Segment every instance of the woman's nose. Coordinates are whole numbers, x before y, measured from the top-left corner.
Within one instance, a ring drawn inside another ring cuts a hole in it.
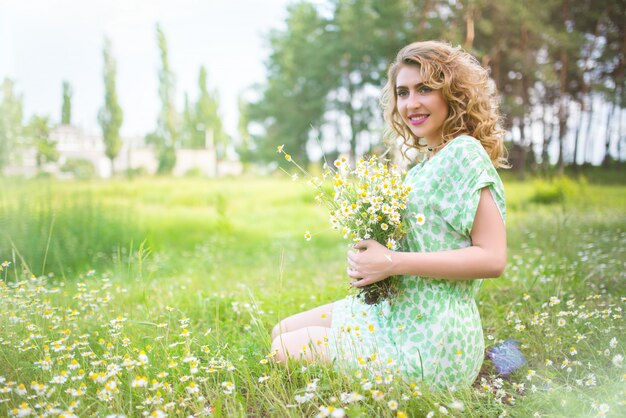
[[[420,98],[418,94],[410,94],[407,100],[407,107],[410,109],[420,108],[421,102]]]

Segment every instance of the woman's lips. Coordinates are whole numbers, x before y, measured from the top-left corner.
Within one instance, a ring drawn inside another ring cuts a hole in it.
[[[429,115],[427,114],[412,114],[408,116],[408,122],[412,125],[416,126],[422,124],[428,119]]]

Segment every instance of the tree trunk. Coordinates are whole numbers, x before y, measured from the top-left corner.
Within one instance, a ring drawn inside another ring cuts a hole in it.
[[[580,133],[583,120],[582,120],[584,113],[584,103],[581,98],[579,118],[577,119],[576,128],[574,142],[574,147],[572,165],[576,173],[578,170],[578,165],[577,161],[579,146]]]
[[[558,139],[559,143],[558,156],[558,163],[557,161],[558,171],[559,175],[562,175],[564,170],[564,146],[565,138],[567,131],[567,123],[568,115],[567,108],[568,100],[565,95],[559,99],[559,103],[558,119],[559,132]]]
[[[528,151],[526,146],[525,133],[525,121],[523,117],[520,120],[519,128],[520,132],[520,156],[519,160],[520,164],[519,171],[519,176],[522,180],[525,176],[526,166],[526,154]]]
[[[532,136],[527,142],[526,133],[526,124],[530,118],[528,115],[530,107],[530,81],[527,75],[523,71],[522,73],[521,83],[522,87],[521,95],[523,103],[520,127],[521,159],[524,163],[521,169],[521,176],[525,176],[526,164],[526,157],[527,152],[534,153],[532,141]],[[526,26],[522,25],[520,33],[520,49],[524,58],[524,62],[528,67],[526,68],[531,68],[532,57],[527,49],[527,45],[529,36],[529,32]],[[529,130],[532,130],[532,121],[529,125]]]
[[[551,141],[552,133],[554,125],[553,120],[552,108],[549,104],[548,106],[544,105],[544,118],[542,119],[543,131],[543,137],[541,159],[542,159],[541,164],[544,174],[548,172],[549,165],[549,161],[548,148]],[[546,121],[546,117],[545,113],[547,113],[550,112],[549,116]],[[545,111],[547,107],[548,111]]]
[[[611,108],[607,114],[607,117],[605,131],[605,146],[604,157],[601,165],[605,168],[609,166],[611,158],[610,155],[611,130],[612,120],[615,112],[616,106],[615,100],[611,104]]]
[[[564,145],[567,128],[568,110],[567,81],[568,58],[568,53],[566,48],[562,45],[560,52],[560,62],[561,66],[559,72],[559,110],[558,114],[559,122],[559,138],[558,173],[562,176],[564,169]],[[562,4],[562,20],[563,28],[564,30],[569,17],[569,0],[564,0]]]
[[[499,91],[503,91],[503,83],[500,77],[501,74],[500,67],[501,62],[500,49],[497,45],[493,45],[495,46],[491,50],[491,54],[492,56],[490,64],[491,72],[491,76],[495,83]]]
[[[421,9],[421,17],[419,20],[416,36],[417,34],[416,39],[423,39],[425,28],[425,26],[428,20],[427,21],[427,16],[430,11],[431,7],[432,7],[431,0],[425,0],[422,8]]]
[[[473,8],[470,4],[466,11],[465,15],[466,31],[466,35],[464,45],[465,50],[471,50],[473,46],[474,38],[475,40],[474,19],[474,15],[473,17],[474,12]]]
[[[591,162],[590,153],[590,148],[592,148],[594,142],[592,137],[591,139],[591,130],[594,113],[595,108],[593,104],[593,95],[589,94],[589,109],[588,114],[586,131],[585,138],[585,145],[583,149],[583,164],[588,163],[586,162]]]
[[[619,111],[618,128],[617,132],[618,132],[617,148],[618,160],[618,164],[621,169],[621,167],[623,162],[622,155],[622,151],[623,143],[626,138],[623,131],[623,109],[620,109]]]
[[[357,135],[358,131],[356,117],[356,112],[354,108],[353,100],[354,92],[354,87],[350,79],[350,75],[348,72],[347,76],[347,80],[348,98],[347,102],[346,113],[349,119],[350,129],[350,150],[351,166],[355,167],[357,160],[357,153],[356,149],[357,143]]]

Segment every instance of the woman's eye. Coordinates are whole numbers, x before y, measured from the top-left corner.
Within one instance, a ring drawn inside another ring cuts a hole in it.
[[[429,93],[433,91],[433,89],[427,86],[422,86],[421,88],[420,86],[419,92],[423,94]]]
[[[404,97],[408,94],[406,90],[401,90],[397,92],[398,97]]]

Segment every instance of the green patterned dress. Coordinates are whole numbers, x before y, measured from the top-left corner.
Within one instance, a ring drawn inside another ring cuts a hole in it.
[[[333,304],[332,325],[329,345],[333,361],[337,366],[370,369],[379,368],[382,373],[393,368],[409,379],[421,380],[433,386],[455,388],[472,385],[480,369],[484,356],[484,344],[482,328],[475,297],[482,283],[481,279],[459,281],[412,276],[403,276],[399,279],[400,293],[391,303],[385,302],[374,306],[366,305],[352,295]],[[470,235],[482,188],[488,186],[504,220],[505,201],[502,183],[486,152],[479,141],[469,136],[459,136],[450,142],[431,159],[418,164],[408,172],[405,181],[412,189],[405,218],[410,223],[403,250],[413,252],[433,252],[471,247]]]

